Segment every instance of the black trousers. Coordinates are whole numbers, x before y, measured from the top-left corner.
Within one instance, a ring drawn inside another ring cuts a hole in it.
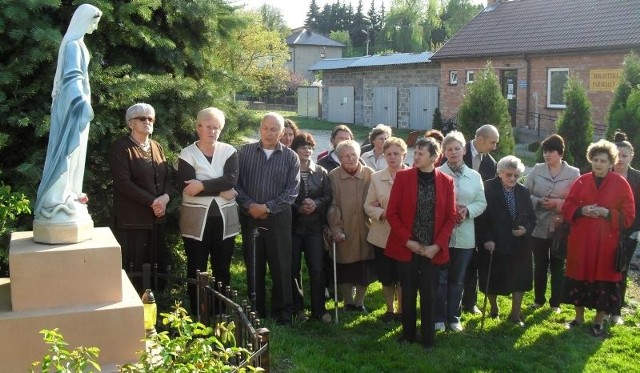
[[[195,278],[197,271],[206,272],[210,261],[213,276],[217,287],[218,283],[222,283],[222,288],[216,289],[223,293],[226,286],[230,284],[230,266],[232,258],[234,246],[234,236],[223,240],[223,224],[222,217],[219,216],[207,217],[203,238],[202,241],[189,238],[183,237],[184,246],[187,258],[187,274],[189,278]],[[196,315],[197,309],[197,288],[195,284],[188,284],[188,291],[190,302],[192,315]]]
[[[564,258],[558,258],[550,255],[551,239],[544,239],[531,237],[531,242],[534,261],[534,292],[535,296],[534,300],[535,304],[544,305],[546,300],[545,295],[547,287],[547,275],[550,271],[551,281],[551,295],[549,299],[550,307],[559,307],[562,299],[565,261]]]
[[[159,273],[166,273],[170,255],[165,242],[165,236],[166,224],[163,222],[154,224],[152,229],[121,229],[117,228],[113,229],[114,235],[121,247],[122,261],[122,266],[125,271],[131,271],[138,272],[142,270],[142,264],[148,263],[152,265],[157,264]],[[144,291],[142,278],[131,279],[132,283],[136,290],[141,296]],[[166,281],[158,281],[159,289],[151,289],[157,293],[163,290]]]
[[[291,323],[292,301],[291,274],[292,266],[292,236],[291,231],[292,217],[290,208],[285,211],[262,220],[241,214],[240,218],[242,229],[244,262],[247,272],[247,286],[250,298],[254,291],[257,314],[261,317],[267,317],[266,298],[266,287],[265,280],[267,263],[272,281],[271,304],[271,317],[280,323]],[[253,245],[254,239],[253,232],[257,228],[258,235],[255,239],[255,252]]]
[[[470,310],[475,306],[477,302],[478,288],[478,248],[473,249],[473,253],[470,261],[467,268],[464,281],[464,288],[462,300],[462,309],[466,311]]]
[[[432,264],[431,259],[414,254],[409,262],[400,262],[400,280],[402,288],[402,323],[403,331],[402,338],[411,342],[415,340],[416,334],[417,311],[416,305],[418,291],[420,295],[421,327],[422,344],[427,347],[433,346],[435,338],[436,298],[439,273],[439,267]]]
[[[611,312],[612,315],[617,316],[621,316],[621,307],[625,305],[628,271],[624,271],[622,274],[622,279],[620,283],[620,294],[621,298],[620,307],[615,307]],[[631,239],[625,239],[625,248],[627,260],[627,263],[630,263],[633,257],[638,241]]]

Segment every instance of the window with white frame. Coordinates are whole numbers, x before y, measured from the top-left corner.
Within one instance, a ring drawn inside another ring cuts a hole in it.
[[[547,95],[547,108],[556,108],[563,109],[567,107],[564,101],[563,91],[567,81],[568,80],[569,70],[568,68],[548,68]]]
[[[475,71],[473,70],[467,70],[466,73],[466,82],[467,84],[472,83],[475,81]]]
[[[452,85],[457,85],[458,83],[458,71],[456,70],[451,70],[450,73],[449,84]]]

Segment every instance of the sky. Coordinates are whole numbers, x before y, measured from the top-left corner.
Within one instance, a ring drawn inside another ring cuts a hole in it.
[[[290,28],[294,28],[303,26],[309,7],[311,0],[241,0],[236,3],[245,3],[249,9],[256,9],[265,3],[281,9],[285,19],[285,21]],[[387,11],[390,7],[392,0],[375,0],[375,7],[379,10],[383,2]],[[332,4],[336,2],[336,0],[316,0],[316,3],[321,11],[325,4]],[[362,0],[363,6],[363,12],[366,14],[370,7],[371,0]],[[358,4],[358,0],[341,0],[344,2],[353,4],[354,11]],[[486,4],[486,0],[472,0],[473,3],[481,3]]]

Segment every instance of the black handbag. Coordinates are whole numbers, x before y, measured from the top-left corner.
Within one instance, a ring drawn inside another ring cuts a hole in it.
[[[619,234],[618,240],[618,244],[616,249],[615,268],[616,272],[626,272],[629,264],[627,260],[626,253],[626,243],[627,241],[626,236],[624,233],[624,229],[621,228]],[[625,222],[624,216],[620,212],[620,226],[623,227]]]
[[[567,244],[568,238],[570,231],[570,224],[564,220],[555,230],[552,239],[550,251],[551,255],[557,258],[566,258],[567,250]]]
[[[621,229],[619,236],[618,245],[616,251],[616,272],[625,272],[628,270],[629,264],[626,253],[626,245],[628,240],[626,239],[625,235]]]

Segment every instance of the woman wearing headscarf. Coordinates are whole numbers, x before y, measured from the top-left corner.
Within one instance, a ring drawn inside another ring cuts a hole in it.
[[[549,299],[549,305],[553,312],[560,313],[560,306],[564,273],[564,258],[554,257],[550,251],[554,233],[562,221],[561,211],[564,201],[571,185],[580,175],[579,170],[562,160],[564,149],[564,139],[560,136],[554,133],[541,142],[541,146],[544,162],[536,164],[526,177],[525,185],[530,193],[536,217],[536,226],[531,234],[531,244],[534,261],[534,303],[531,308],[541,308],[545,303],[545,297],[549,271],[551,278],[551,295]]]
[[[623,232],[625,239],[625,248],[626,262],[629,263],[632,259],[640,237],[640,171],[630,166],[634,156],[634,148],[627,138],[626,134],[621,132],[617,132],[614,137],[615,144],[618,150],[618,162],[613,166],[613,171],[626,179],[630,186],[634,197],[635,205],[635,218],[632,225]],[[620,292],[621,296],[620,307],[615,307],[611,313],[611,323],[619,325],[624,323],[621,314],[621,308],[625,303],[628,270],[622,271],[622,279],[620,283]]]
[[[387,216],[391,229],[387,243],[385,254],[394,259],[400,261],[400,280],[402,288],[402,335],[399,341],[414,342],[416,338],[416,326],[417,316],[416,305],[418,291],[420,295],[422,345],[428,349],[434,347],[435,339],[436,293],[440,266],[449,262],[449,240],[456,221],[455,192],[452,178],[435,168],[435,162],[440,154],[440,144],[430,137],[417,141],[414,156],[415,167],[397,172],[390,195]]]
[[[150,104],[138,103],[126,110],[126,121],[131,133],[115,141],[109,152],[109,163],[113,181],[113,206],[114,234],[121,246],[123,267],[128,270],[140,271],[142,263],[157,263],[160,269],[165,267],[167,254],[164,237],[166,208],[169,201],[170,187],[167,162],[162,147],[157,142],[151,139],[155,121],[155,110]]]
[[[479,277],[480,290],[487,296],[491,307],[490,317],[498,317],[499,311],[497,300],[497,295],[511,295],[512,305],[508,320],[520,326],[524,326],[521,309],[524,292],[532,289],[532,259],[529,238],[535,226],[535,216],[529,192],[518,180],[525,168],[520,159],[514,156],[506,156],[497,163],[498,176],[485,182],[484,186],[487,208],[478,220],[481,239]]]
[[[197,141],[183,149],[180,153],[178,163],[178,185],[182,192],[182,203],[180,213],[180,227],[187,259],[187,276],[195,279],[197,271],[207,271],[209,262],[217,285],[223,285],[218,291],[223,292],[230,283],[230,268],[234,245],[234,238],[239,232],[239,220],[234,188],[237,182],[239,169],[237,152],[234,146],[218,141],[225,124],[224,112],[216,108],[210,107],[202,110],[197,114],[196,123]],[[189,283],[188,290],[191,308],[194,315],[197,311],[197,301],[196,286]]]
[[[102,13],[98,8],[88,4],[82,4],[74,13],[59,49],[58,58],[52,93],[51,120],[47,153],[41,181],[38,190],[34,213],[36,221],[49,220],[60,222],[69,221],[91,220],[86,205],[87,199],[82,190],[89,131],[89,124],[94,115],[91,104],[88,68],[90,57],[88,50],[84,43],[84,34],[90,34],[96,29]]]

